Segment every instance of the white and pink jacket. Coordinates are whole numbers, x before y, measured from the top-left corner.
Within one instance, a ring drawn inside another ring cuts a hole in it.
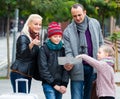
[[[114,71],[112,66],[114,65],[114,61],[113,58],[109,57],[101,60],[99,61],[93,58],[88,56],[88,55],[83,54],[82,56],[81,54],[81,58],[93,67],[96,68],[97,72],[97,79],[96,81],[97,85],[97,89],[96,89],[98,97],[105,96],[110,96],[115,97],[115,86],[114,75]]]

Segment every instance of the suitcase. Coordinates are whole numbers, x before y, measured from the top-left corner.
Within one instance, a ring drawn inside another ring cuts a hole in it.
[[[16,79],[16,93],[14,93],[4,94],[0,95],[0,99],[38,99],[38,96],[35,94],[28,93],[28,80],[27,79],[19,78],[21,79]],[[19,81],[24,81],[26,84],[26,93],[19,93],[18,90],[18,82],[21,82]]]

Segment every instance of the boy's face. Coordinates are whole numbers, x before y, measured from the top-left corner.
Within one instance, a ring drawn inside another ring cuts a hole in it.
[[[54,35],[50,37],[50,39],[53,43],[58,44],[59,44],[59,43],[62,39],[62,35]]]
[[[104,58],[108,57],[108,53],[104,52],[102,48],[99,48],[97,55],[97,59],[100,60]]]

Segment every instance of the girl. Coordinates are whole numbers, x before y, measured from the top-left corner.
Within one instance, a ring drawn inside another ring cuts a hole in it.
[[[99,49],[97,55],[98,60],[95,59],[89,56],[84,54],[76,56],[76,58],[81,58],[93,67],[96,68],[97,72],[97,79],[96,81],[97,85],[97,89],[96,89],[98,97],[100,98],[98,99],[115,99],[115,88],[114,73],[114,68],[113,70],[114,62],[114,52],[112,48],[110,46],[106,45],[102,45]]]

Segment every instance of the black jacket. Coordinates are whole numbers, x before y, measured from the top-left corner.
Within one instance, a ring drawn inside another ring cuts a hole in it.
[[[36,45],[35,44],[31,50],[30,51],[29,46],[30,41],[29,38],[25,35],[20,35],[18,39],[17,38],[16,53],[16,59],[14,63],[12,64],[11,69],[19,72],[20,73],[30,76],[34,76],[36,70],[37,62],[37,58],[39,50],[39,47]]]
[[[52,85],[50,86],[58,85],[62,85],[67,87],[67,85],[69,81],[69,77],[68,73],[64,68],[63,66],[59,65],[58,64],[58,56],[65,56],[65,52],[63,47],[61,50],[53,51],[55,50],[50,50],[45,43],[44,45],[40,47],[40,49],[38,57],[38,62],[40,75],[44,84],[45,83]]]

